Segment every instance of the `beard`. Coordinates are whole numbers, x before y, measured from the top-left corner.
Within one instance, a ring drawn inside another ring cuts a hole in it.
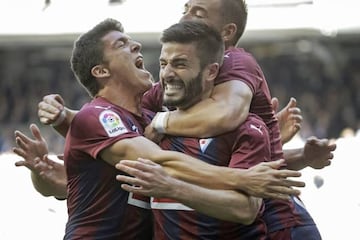
[[[168,107],[175,107],[183,109],[185,109],[191,106],[197,102],[201,99],[203,89],[202,84],[202,71],[199,71],[198,75],[190,80],[189,82],[188,80],[186,85],[184,85],[185,90],[184,91],[184,95],[180,98],[168,98],[164,96],[163,100],[163,104]]]

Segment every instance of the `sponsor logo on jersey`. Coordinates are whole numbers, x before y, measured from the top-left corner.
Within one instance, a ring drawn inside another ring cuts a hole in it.
[[[125,126],[121,120],[121,119],[118,114],[110,110],[106,110],[100,113],[99,120],[101,124],[105,130],[109,137],[113,137],[118,136],[125,133],[129,132],[129,131]]]

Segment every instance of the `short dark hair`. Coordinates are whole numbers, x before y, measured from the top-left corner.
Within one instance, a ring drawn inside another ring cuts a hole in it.
[[[231,45],[235,46],[240,39],[244,32],[246,27],[248,14],[248,9],[245,0],[222,0],[221,3],[222,4],[220,8],[220,16],[222,16],[223,24],[231,23],[235,23],[237,26],[237,31],[233,42],[231,42]]]
[[[72,71],[77,79],[81,84],[88,92],[91,97],[95,96],[99,90],[99,86],[95,78],[91,73],[91,69],[95,66],[103,62],[103,51],[104,45],[101,39],[108,33],[111,31],[117,31],[124,32],[122,24],[118,21],[114,19],[109,18],[104,20],[87,32],[83,34],[75,41],[70,62]]]
[[[224,52],[224,45],[223,40],[220,34],[217,30],[210,26],[202,22],[189,20],[177,23],[164,30],[160,39],[162,43],[174,42],[183,44],[192,43],[196,44],[197,53],[200,59],[201,68],[211,63],[216,62],[222,64]]]

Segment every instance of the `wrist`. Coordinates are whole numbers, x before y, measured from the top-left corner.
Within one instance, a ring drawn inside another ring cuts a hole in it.
[[[166,133],[166,130],[168,126],[168,123],[170,112],[160,112],[156,114],[154,119],[153,122],[153,126],[155,130],[159,133],[163,133],[162,134]]]
[[[54,127],[58,126],[63,123],[66,118],[66,111],[63,109],[60,113],[59,117],[55,120],[56,121],[52,123],[51,126]]]

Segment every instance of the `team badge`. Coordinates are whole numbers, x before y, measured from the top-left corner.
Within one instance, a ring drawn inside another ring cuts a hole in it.
[[[121,119],[118,114],[110,110],[106,110],[100,113],[99,120],[101,124],[105,130],[109,137],[113,137],[129,132],[129,131],[125,126],[121,120]]]
[[[213,139],[211,138],[207,138],[209,139],[199,139],[199,143],[201,151],[204,153],[206,150],[208,146],[211,142]]]

